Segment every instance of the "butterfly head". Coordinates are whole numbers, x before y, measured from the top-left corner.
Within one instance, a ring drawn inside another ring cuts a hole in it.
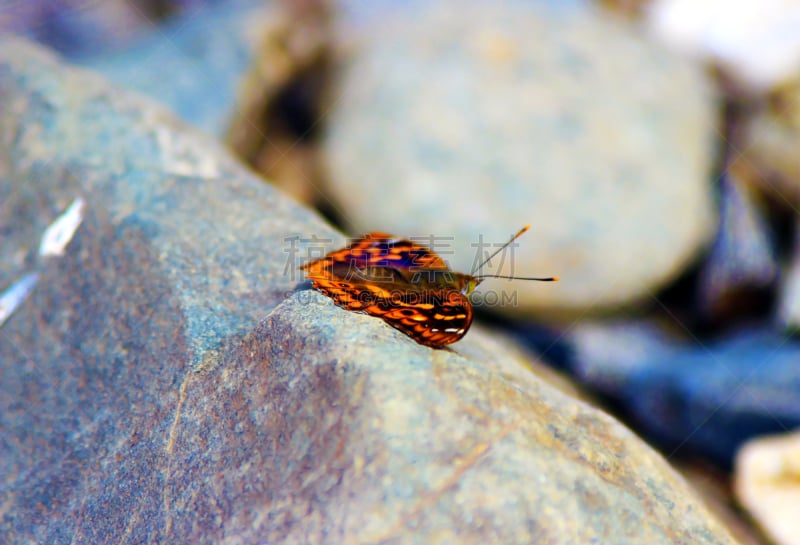
[[[469,296],[482,281],[484,279],[479,278],[469,275],[462,275],[461,282],[461,294]]]

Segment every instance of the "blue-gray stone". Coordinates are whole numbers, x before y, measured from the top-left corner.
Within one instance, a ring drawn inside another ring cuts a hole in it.
[[[100,52],[123,48],[146,33],[159,28],[161,21],[153,2],[140,3],[123,0],[108,0],[101,2],[75,2],[60,0],[4,0],[0,5],[0,33],[11,32],[23,35],[55,49],[72,60],[96,56]],[[248,3],[253,4],[255,0],[161,0],[159,8],[170,10],[172,18],[188,19],[217,5],[223,5],[225,9]]]
[[[117,0],[108,0],[104,2],[65,2],[61,0],[4,0],[0,5],[0,33],[14,33],[28,37],[55,49],[70,58],[94,54],[101,50],[111,49],[121,46],[135,39],[142,31],[144,26],[152,25],[142,10],[137,8],[132,4]]]
[[[797,362],[800,357],[800,344],[789,336],[767,329],[743,329],[718,340],[710,341],[687,335],[670,334],[656,322],[619,320],[615,322],[585,322],[577,325],[565,335],[566,356],[561,365],[583,384],[601,392],[617,403],[637,428],[658,442],[667,454],[701,454],[728,465],[743,442],[764,433],[780,432],[800,426],[800,371]]]
[[[265,13],[252,8],[253,1],[241,1],[209,9],[195,10],[154,30],[147,36],[121,51],[81,58],[82,64],[99,72],[118,84],[146,95],[164,104],[185,121],[217,137],[221,137],[232,117],[241,80],[253,61],[256,46],[252,41],[256,38],[249,26]]]
[[[706,343],[694,342],[669,354],[657,355],[645,366],[632,373],[622,394],[629,404],[630,412],[643,428],[654,434],[664,442],[669,452],[701,452],[729,464],[739,447],[748,439],[764,434],[788,431],[800,426],[800,344],[787,336],[771,331],[744,331],[719,341]]]
[[[646,321],[634,321],[622,319],[615,321],[600,321],[586,320],[575,325],[567,336],[566,345],[570,347],[567,357],[561,362],[580,383],[588,385],[604,394],[614,397],[621,395],[631,376],[647,367],[652,358],[669,356],[676,348],[677,341],[668,335],[658,324]]]

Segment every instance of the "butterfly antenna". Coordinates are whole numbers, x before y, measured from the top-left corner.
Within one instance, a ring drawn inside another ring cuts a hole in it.
[[[551,277],[519,277],[496,275],[481,275],[474,278],[478,279],[491,278],[496,278],[514,280],[526,280],[548,282],[558,282],[560,278],[555,276]]]
[[[476,270],[479,270],[494,257],[502,251],[507,247],[515,240],[530,229],[530,225],[526,225],[521,229],[514,235],[504,244],[493,253],[486,259],[476,267],[472,270],[473,274]]]

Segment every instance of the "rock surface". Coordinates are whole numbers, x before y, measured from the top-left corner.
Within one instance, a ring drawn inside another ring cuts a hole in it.
[[[777,545],[800,545],[800,433],[795,433],[758,438],[746,443],[737,455],[736,466],[736,494],[741,503]]]
[[[699,458],[693,458],[689,460],[671,460],[678,471],[693,487],[702,497],[709,508],[728,528],[741,545],[767,545],[763,532],[753,525],[752,521],[742,516],[742,509],[741,505],[734,496],[732,478],[729,473]]]
[[[715,123],[709,89],[700,68],[672,55],[629,26],[584,2],[450,3],[445,0],[433,3],[412,2],[404,9],[386,9],[381,21],[370,12],[371,30],[356,24],[362,33],[335,95],[324,148],[332,177],[331,191],[354,232],[379,229],[401,235],[452,237],[451,266],[470,272],[480,234],[485,242],[500,243],[523,224],[533,224],[533,231],[518,243],[514,275],[559,275],[563,282],[554,286],[517,282],[518,305],[505,305],[500,311],[530,314],[534,311],[578,315],[588,310],[604,310],[639,299],[675,277],[712,237],[715,216],[708,174]],[[502,284],[486,282],[485,289],[495,289]]]
[[[324,206],[319,188],[325,182],[320,170],[318,135],[324,120],[325,97],[332,70],[331,40],[332,32],[332,10],[328,2],[315,0],[310,2],[278,2],[256,19],[260,38],[249,70],[240,83],[235,114],[230,121],[225,136],[226,143],[236,155],[297,200]]]
[[[664,460],[613,419],[549,385],[530,370],[534,361],[478,328],[450,350],[435,351],[418,345],[381,321],[339,309],[319,293],[297,288],[285,242],[287,233],[313,234],[337,246],[343,239],[306,210],[252,176],[213,142],[181,125],[161,109],[86,72],[60,66],[54,57],[22,41],[0,41],[0,232],[4,232],[2,286],[35,269],[37,286],[0,329],[0,533],[9,543],[379,543],[734,544],[733,539]],[[78,215],[61,215],[63,254],[36,251],[43,232],[78,196],[84,200]]]

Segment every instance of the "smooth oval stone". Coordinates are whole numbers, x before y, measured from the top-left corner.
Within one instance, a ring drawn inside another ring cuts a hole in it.
[[[295,259],[344,241],[314,214],[256,178],[214,142],[186,127],[160,108],[85,71],[64,67],[51,55],[22,41],[5,38],[0,43],[0,230],[3,234],[3,287],[33,271],[39,276],[0,329],[0,487],[3,538],[12,543],[217,543],[260,544],[385,543],[736,544],[683,479],[662,458],[616,420],[539,379],[536,361],[479,326],[453,348],[437,351],[420,345],[380,320],[341,309],[294,277]]]
[[[650,42],[638,30],[583,2],[457,3],[443,1],[386,11],[384,20],[363,31],[334,97],[324,147],[331,175],[331,194],[354,232],[381,230],[400,235],[437,236],[449,245],[447,258],[456,269],[469,273],[483,249],[476,244],[498,245],[524,224],[533,224],[532,232],[519,241],[512,267],[508,254],[502,272],[497,259],[485,271],[525,276],[561,276],[559,285],[487,280],[484,290],[514,292],[517,302],[498,306],[500,311],[526,313],[547,311],[572,316],[591,310],[605,310],[636,301],[673,279],[710,239],[716,221],[708,172],[715,120],[708,84],[700,68]]]

